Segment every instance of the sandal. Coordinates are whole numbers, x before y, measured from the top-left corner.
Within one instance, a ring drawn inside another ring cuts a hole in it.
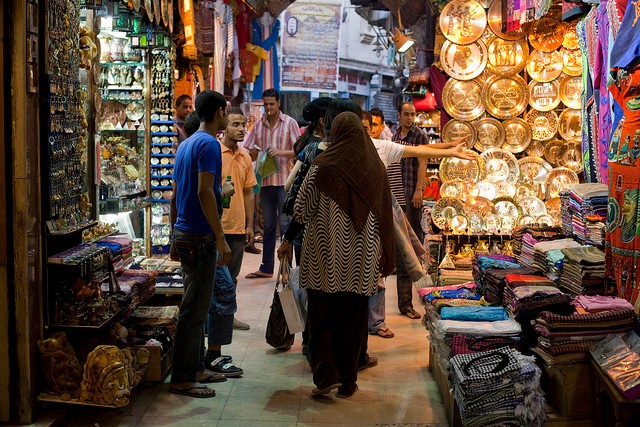
[[[171,386],[169,391],[170,393],[182,395],[190,397],[199,398],[210,398],[216,396],[216,391],[202,384],[198,384],[193,386],[183,389],[172,387]],[[193,392],[196,390],[208,390],[208,393],[201,393]]]
[[[400,313],[411,319],[419,319],[422,317],[412,308],[410,308],[406,310],[407,311]]]
[[[375,335],[385,338],[393,338],[394,336],[394,334],[389,328],[385,327],[381,327],[376,331]]]
[[[255,271],[257,272],[250,273],[245,276],[245,278],[253,279],[256,278],[270,278],[274,275],[271,273],[272,274],[262,272],[260,271]]]
[[[205,370],[202,375],[203,376],[202,378],[198,378],[198,382],[202,384],[212,383],[217,382],[222,382],[227,381],[227,378],[224,374],[213,372],[209,370]]]

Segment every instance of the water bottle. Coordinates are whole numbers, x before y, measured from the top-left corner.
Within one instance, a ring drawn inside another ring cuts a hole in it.
[[[222,204],[223,208],[228,208],[230,207],[231,195],[223,195],[222,200]],[[231,182],[231,176],[227,176],[226,178],[226,182]]]

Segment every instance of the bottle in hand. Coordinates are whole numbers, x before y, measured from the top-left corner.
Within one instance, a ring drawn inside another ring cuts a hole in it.
[[[231,195],[223,195],[222,200],[222,204],[223,208],[228,208],[230,207]],[[231,182],[231,176],[227,176],[226,178],[226,182]]]

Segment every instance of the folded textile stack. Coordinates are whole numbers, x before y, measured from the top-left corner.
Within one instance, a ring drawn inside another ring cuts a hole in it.
[[[485,272],[489,269],[500,269],[519,268],[520,266],[514,257],[502,254],[476,254],[473,259],[472,270],[474,279],[478,285],[481,292],[483,292],[486,285],[485,276]]]
[[[567,364],[580,363],[588,360],[589,347],[611,334],[618,334],[625,333],[631,330],[633,326],[634,316],[633,306],[626,300],[614,297],[594,296],[579,296],[574,299],[573,303],[575,310],[572,314],[564,315],[556,314],[546,311],[541,311],[535,320],[534,328],[537,334],[537,346],[531,350],[543,358],[549,364]]]
[[[593,246],[584,246],[584,247],[560,249],[564,255],[563,266],[559,279],[559,285],[572,295],[592,295],[603,294],[606,289],[605,267],[604,266],[605,255],[603,251]]]
[[[121,291],[129,298],[130,302],[129,308],[133,310],[141,303],[149,299],[155,292],[155,288],[157,272],[149,270],[125,270],[117,275],[118,285]],[[109,291],[109,285],[107,282],[101,285],[103,291]]]
[[[476,293],[476,284],[472,281],[463,282],[465,283],[444,286],[421,288],[418,292],[422,300],[427,303],[431,303],[438,299],[447,299],[480,300],[481,296]]]
[[[453,285],[463,283],[469,281],[473,279],[473,274],[471,270],[456,270],[440,269],[439,280],[439,285],[444,286]]]
[[[538,274],[538,270],[528,267],[518,267],[520,268],[496,269],[489,269],[485,270],[482,280],[484,282],[483,293],[485,299],[492,304],[503,305],[504,297],[504,290],[506,286],[506,276],[512,274],[531,275]]]
[[[125,236],[115,235],[117,236],[109,236],[101,239],[95,242],[95,245],[107,247],[112,251],[112,260],[115,272],[118,273],[124,270],[134,262],[133,253],[133,240]]]
[[[528,276],[513,278],[510,283],[510,275],[506,277],[507,283],[504,294],[504,304],[508,312],[523,319],[538,311],[548,309],[558,310],[569,309],[570,296],[562,292],[554,286],[546,277],[540,276]]]
[[[554,281],[558,279],[560,271],[562,267],[564,256],[560,249],[582,247],[583,245],[570,238],[566,239],[561,239],[539,242],[534,245],[534,267],[540,269],[550,280]]]
[[[513,253],[520,261],[525,244],[525,237],[527,234],[526,244],[530,247],[526,250],[530,253],[526,255],[531,262],[530,266],[533,262],[533,245],[539,241],[552,240],[566,237],[560,228],[554,227],[534,225],[528,225],[516,227],[512,233],[512,249]]]
[[[580,241],[595,244],[602,239],[601,229],[600,226],[586,226],[590,222],[604,224],[607,215],[608,197],[608,188],[606,184],[590,183],[575,184],[566,193],[561,195],[561,206],[562,228],[565,233],[576,236]]]
[[[475,337],[459,334],[457,334],[452,336],[451,347],[451,352],[452,356],[459,354],[470,354],[506,347],[510,347],[519,351],[520,345],[520,341],[519,337]]]
[[[545,403],[540,386],[541,371],[536,365],[533,357],[523,355],[508,346],[498,349],[471,354],[458,354],[451,359],[451,368],[452,384],[462,419],[462,424],[468,427],[505,425],[514,426],[543,426],[546,420]]]

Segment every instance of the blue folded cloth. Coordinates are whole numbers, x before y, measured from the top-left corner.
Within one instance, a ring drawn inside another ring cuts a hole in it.
[[[442,320],[473,321],[500,321],[509,319],[507,313],[503,307],[456,306],[458,307],[442,307],[440,315]]]

